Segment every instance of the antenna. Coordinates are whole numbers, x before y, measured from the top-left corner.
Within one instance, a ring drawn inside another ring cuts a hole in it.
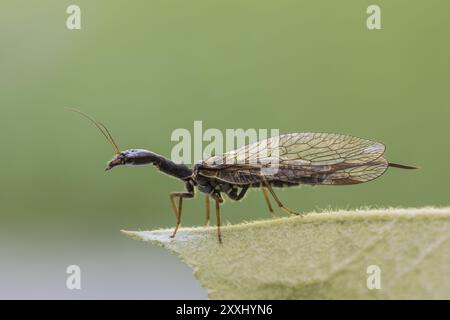
[[[92,122],[100,131],[106,139],[112,146],[114,151],[117,155],[121,153],[119,148],[115,142],[111,134],[104,124],[101,123],[97,121],[93,118],[87,114],[79,110],[72,108],[65,108],[70,111],[75,112],[83,116]]]

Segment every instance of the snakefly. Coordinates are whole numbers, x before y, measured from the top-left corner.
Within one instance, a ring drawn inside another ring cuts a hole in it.
[[[273,188],[289,187],[303,185],[352,185],[370,181],[379,177],[390,167],[404,169],[418,169],[415,167],[388,162],[384,157],[385,146],[380,143],[348,135],[306,132],[300,133],[289,133],[259,141],[220,155],[216,155],[198,163],[192,169],[185,165],[176,163],[152,151],[141,149],[120,150],[106,126],[81,111],[70,109],[89,119],[100,131],[113,148],[115,155],[107,164],[106,170],[123,165],[133,166],[146,165],[153,165],[162,172],[179,179],[185,184],[185,191],[170,193],[170,201],[176,217],[176,225],[171,237],[175,237],[181,222],[183,198],[194,198],[195,188],[206,195],[206,225],[209,225],[210,215],[210,198],[215,201],[218,241],[222,243],[220,228],[220,206],[223,202],[222,194],[226,194],[231,200],[240,201],[251,187],[261,189],[269,211],[275,217],[275,212],[269,200],[270,196],[280,208],[289,214],[300,214],[285,207],[276,194]],[[265,170],[269,159],[276,158],[276,170]]]

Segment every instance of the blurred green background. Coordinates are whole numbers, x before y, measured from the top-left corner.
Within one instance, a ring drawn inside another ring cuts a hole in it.
[[[281,132],[316,131],[345,133],[385,142],[389,161],[422,166],[420,172],[391,171],[372,183],[345,187],[308,187],[283,191],[279,195],[289,207],[303,211],[371,206],[447,206],[450,183],[449,156],[450,79],[449,2],[437,0],[423,1],[376,1],[382,12],[382,30],[369,31],[366,27],[366,8],[374,1],[291,1],[241,0],[75,1],[47,0],[37,2],[4,0],[0,4],[0,138],[2,142],[0,198],[1,217],[0,232],[0,297],[97,297],[204,298],[207,294],[195,281],[189,269],[162,250],[125,239],[119,229],[149,229],[174,226],[174,218],[169,202],[169,191],[183,191],[183,184],[148,167],[132,168],[126,167],[104,172],[105,163],[112,157],[112,151],[92,125],[77,115],[66,111],[63,107],[75,107],[92,115],[108,125],[121,148],[146,148],[169,157],[174,143],[169,140],[175,128],[193,129],[193,120],[202,120],[205,128],[278,128]],[[243,203],[227,203],[223,209],[223,221],[232,223],[269,217],[261,193],[251,192]],[[65,290],[65,266],[78,263],[86,275],[98,282],[79,293]],[[202,224],[204,219],[203,196],[185,203],[183,221],[184,226]],[[82,30],[66,29],[66,7],[75,3],[81,7]]]

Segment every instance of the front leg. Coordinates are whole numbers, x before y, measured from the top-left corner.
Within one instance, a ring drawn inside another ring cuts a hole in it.
[[[186,186],[187,192],[174,192],[170,193],[170,198],[173,210],[175,214],[176,218],[176,225],[173,233],[170,238],[174,238],[176,234],[181,223],[182,203],[183,198],[193,198],[195,194],[194,187],[188,182],[187,181]],[[179,203],[177,208],[175,198],[179,197]]]
[[[210,194],[210,195],[215,201],[216,205],[216,209],[217,227],[217,234],[219,243],[222,244],[222,240],[220,226],[221,226],[220,215],[220,204],[223,203],[223,199],[219,191],[215,191]]]

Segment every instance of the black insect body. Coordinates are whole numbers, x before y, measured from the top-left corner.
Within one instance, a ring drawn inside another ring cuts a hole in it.
[[[218,239],[222,243],[220,228],[220,205],[223,201],[222,194],[226,194],[231,200],[238,201],[242,199],[250,188],[261,188],[271,215],[276,216],[269,198],[272,197],[278,206],[289,214],[300,214],[285,207],[272,188],[306,185],[348,185],[368,182],[380,176],[390,167],[406,169],[417,169],[414,167],[391,163],[384,158],[385,146],[381,143],[346,135],[323,133],[289,133],[250,144],[224,154],[211,157],[195,165],[192,169],[183,164],[178,164],[160,155],[144,149],[132,149],[121,151],[105,126],[80,111],[71,109],[83,115],[93,122],[111,144],[116,154],[112,160],[108,162],[106,170],[122,165],[138,166],[152,164],[161,171],[184,182],[186,190],[182,192],[173,192],[169,195],[176,218],[176,227],[171,237],[175,237],[181,222],[183,198],[194,198],[196,188],[205,195],[206,215],[206,226],[210,222],[210,197],[215,201]]]

